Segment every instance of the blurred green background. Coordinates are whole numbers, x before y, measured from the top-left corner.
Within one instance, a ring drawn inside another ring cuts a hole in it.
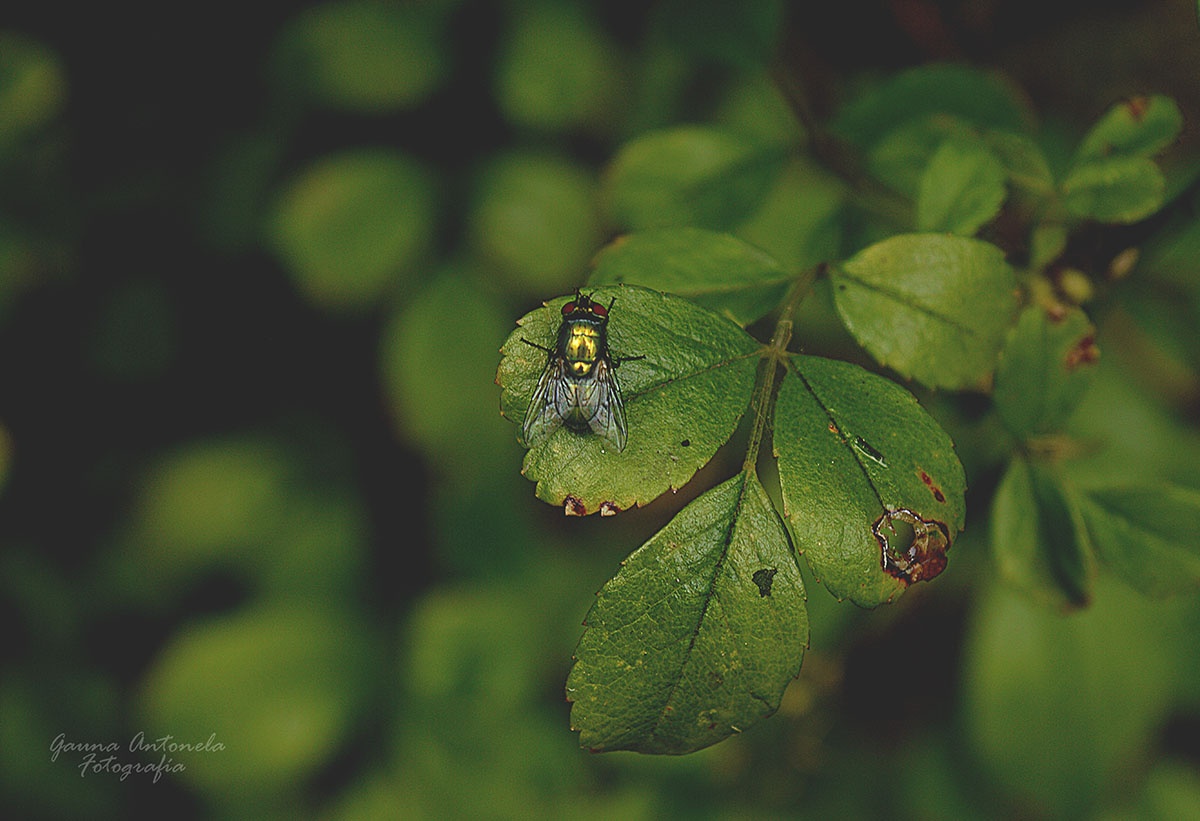
[[[580,752],[561,690],[592,594],[693,492],[609,519],[569,519],[533,498],[512,426],[498,416],[497,351],[519,315],[583,282],[589,260],[614,231],[603,197],[603,170],[624,140],[661,126],[711,121],[792,143],[802,136],[758,56],[777,48],[825,116],[863,79],[939,59],[998,67],[1027,92],[1048,136],[1076,135],[1123,94],[1163,92],[1179,100],[1193,157],[1200,118],[1200,39],[1191,2],[875,2],[839,4],[432,0],[414,3],[347,1],[121,9],[16,3],[0,14],[0,738],[0,804],[20,818],[232,817],[411,818],[826,818],[1200,818],[1200,608],[1194,598],[1157,603],[1103,578],[1090,609],[1065,617],[996,585],[989,562],[986,514],[1004,444],[973,398],[942,395],[925,400],[955,437],[970,479],[968,525],[942,578],[873,613],[838,603],[809,580],[812,647],[778,714],[742,735],[684,759]],[[1200,281],[1191,212],[1156,258],[1161,282],[1100,328],[1105,365],[1081,413],[1125,442],[1119,456],[1197,489]],[[830,176],[799,159],[742,234],[798,268],[847,250],[830,215]],[[852,357],[826,303],[815,297],[796,336],[814,349]],[[1150,229],[1136,225],[1116,241],[1139,245]]]

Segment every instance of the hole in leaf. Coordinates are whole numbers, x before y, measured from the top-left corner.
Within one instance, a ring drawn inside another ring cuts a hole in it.
[[[930,580],[938,575],[945,569],[947,562],[946,554],[950,544],[948,529],[943,522],[923,519],[911,510],[902,508],[885,512],[872,524],[872,531],[881,549],[883,571],[907,584]]]
[[[763,568],[754,572],[752,576],[752,580],[759,589],[760,597],[765,597],[770,596],[773,583],[773,579],[777,572],[777,568]]]

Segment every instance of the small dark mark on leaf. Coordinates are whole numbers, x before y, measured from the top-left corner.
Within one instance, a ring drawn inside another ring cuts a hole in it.
[[[1093,364],[1098,360],[1100,352],[1098,347],[1095,343],[1095,337],[1092,333],[1082,338],[1069,349],[1064,360],[1064,366],[1068,372],[1074,371],[1081,366]]]
[[[1058,324],[1065,320],[1068,314],[1067,306],[1055,302],[1045,307],[1045,312],[1049,321],[1055,324]]]
[[[934,497],[938,502],[943,503],[946,501],[944,494],[938,486],[934,484],[933,480],[925,471],[921,470],[920,473],[920,477],[924,483],[930,490]]]
[[[689,439],[685,439],[680,442],[681,447],[690,447],[691,443]]]
[[[840,434],[838,427],[831,421],[827,429],[833,434],[838,435]]]
[[[611,501],[605,501],[600,504],[599,512],[602,517],[613,516],[620,512],[622,510],[618,505]]]
[[[585,506],[580,499],[572,495],[567,495],[564,500],[564,514],[568,516],[584,516],[588,514]]]
[[[759,589],[760,597],[766,597],[771,595],[773,579],[777,572],[777,568],[763,568],[754,572],[752,576],[752,580]]]
[[[902,508],[886,511],[872,524],[872,532],[880,546],[883,570],[906,584],[932,580],[945,569],[947,562],[946,553],[950,545],[949,533],[946,525],[940,521],[924,519],[909,509]],[[898,544],[894,546],[882,529],[886,527]]]

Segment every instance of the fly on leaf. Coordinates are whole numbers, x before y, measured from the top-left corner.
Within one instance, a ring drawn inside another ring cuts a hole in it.
[[[578,291],[575,298],[562,307],[562,318],[555,347],[549,348],[527,340],[522,341],[547,352],[548,360],[535,389],[524,419],[523,436],[528,447],[534,447],[562,425],[575,432],[595,432],[622,452],[627,442],[626,416],[615,371],[620,362],[645,358],[641,356],[618,359],[611,356],[607,345],[607,323],[614,300],[606,307]]]

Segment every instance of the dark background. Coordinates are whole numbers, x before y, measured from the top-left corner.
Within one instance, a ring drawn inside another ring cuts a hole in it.
[[[480,204],[490,200],[488,169],[503,156],[553,156],[552,182],[595,196],[602,168],[625,139],[657,126],[714,119],[720,99],[761,72],[679,46],[670,84],[654,80],[669,32],[722,3],[683,13],[675,3],[560,3],[610,55],[611,101],[574,119],[540,123],[505,102],[498,68],[530,3],[422,3],[442,64],[426,90],[365,107],[321,90],[303,59],[315,4],[283,3],[145,9],[19,4],[0,15],[0,34],[32,43],[60,84],[42,98],[44,116],[0,145],[0,418],[9,448],[0,448],[0,670],[0,796],[23,817],[122,817],[146,811],[223,815],[434,816],[529,815],[812,814],[1043,817],[1161,800],[1198,803],[1197,672],[1183,664],[1133,729],[1119,722],[1093,781],[1062,765],[1031,785],[1019,783],[1029,753],[1071,758],[1070,746],[1009,748],[973,724],[970,677],[979,676],[989,622],[1019,605],[977,602],[986,588],[986,472],[972,478],[972,527],[955,550],[966,569],[884,612],[858,612],[811,588],[814,646],[779,715],[745,735],[685,760],[577,753],[561,692],[582,613],[620,559],[670,515],[671,500],[611,523],[565,521],[522,480],[514,428],[498,418],[497,349],[520,314],[581,282],[588,256],[535,277],[522,272],[519,255],[495,258]],[[1176,97],[1187,122],[1179,153],[1194,152],[1200,56],[1194,6],[1185,2],[896,2],[786,5],[777,33],[779,65],[803,81],[825,117],[864,79],[940,59],[998,68],[1025,90],[1048,138],[1079,134],[1118,98],[1155,91]],[[283,190],[316,161],[366,146],[400,152],[424,173],[432,220],[424,248],[398,261],[389,284],[348,303],[307,292],[270,233]],[[182,774],[79,777],[77,753],[48,762],[53,737],[123,744],[136,732],[201,740],[218,731],[230,751],[195,754]],[[1091,617],[1077,617],[1066,645],[1122,641],[1122,630],[1159,625],[1174,637],[1197,619],[1186,601],[1162,612],[1115,588]],[[1194,438],[1197,361],[1147,367]],[[275,637],[289,612],[335,613],[347,630],[328,642]],[[286,726],[213,716],[262,717],[292,697],[314,749],[286,742]],[[1096,256],[1150,238],[1161,224],[1154,222],[1091,237]],[[594,250],[615,232],[600,207],[578,231]],[[229,669],[191,658],[197,626]],[[1177,646],[1140,634],[1154,660],[1178,659]],[[1096,687],[1114,695],[1139,686],[1137,669]],[[1030,628],[1058,636],[1058,615],[1034,611]],[[1100,674],[1110,662],[1098,649],[1081,667]],[[1101,709],[1070,719],[1101,732]],[[0,78],[14,66],[0,43]]]

